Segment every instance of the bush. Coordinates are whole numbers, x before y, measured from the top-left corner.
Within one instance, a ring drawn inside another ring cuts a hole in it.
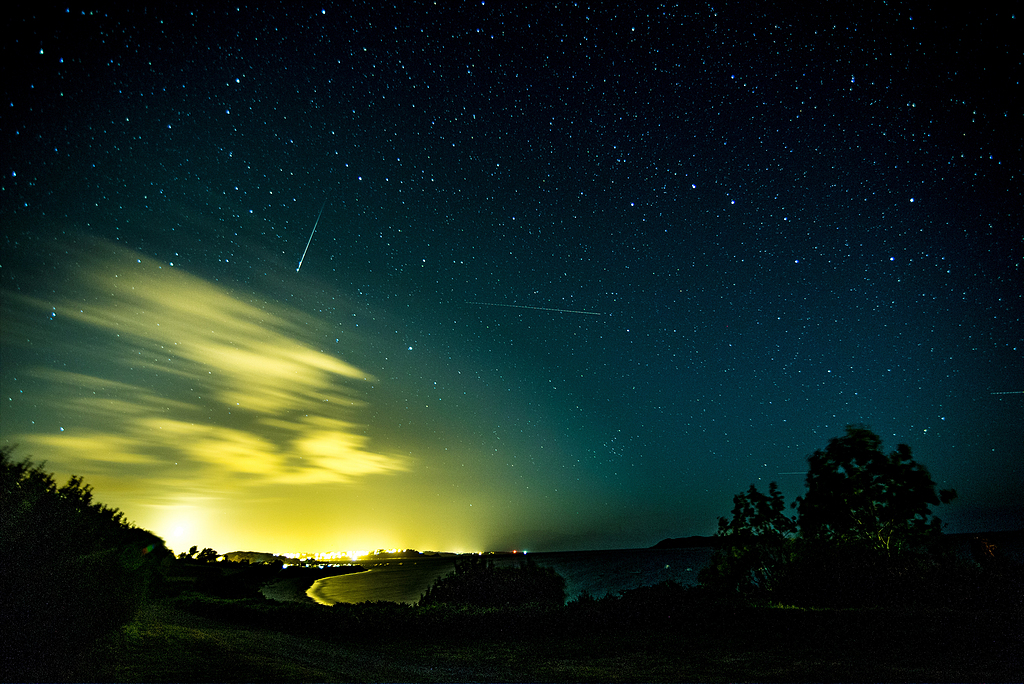
[[[784,516],[784,499],[773,481],[766,496],[751,485],[748,492],[735,495],[732,519],[720,518],[718,534],[728,543],[714,555],[711,564],[698,575],[703,586],[722,595],[733,595],[752,602],[780,602],[819,607],[876,607],[936,600],[934,581],[942,575],[950,576],[936,550],[942,543],[942,522],[931,510],[956,498],[956,490],[938,490],[927,469],[913,459],[910,447],[901,443],[890,455],[882,452],[880,438],[864,426],[847,426],[845,436],[831,439],[825,449],[815,451],[808,459],[807,492],[792,505],[799,511],[796,520]]]
[[[69,675],[72,662],[97,639],[131,620],[141,604],[154,571],[168,553],[157,536],[128,524],[119,511],[92,501],[92,489],[76,476],[59,488],[51,475],[27,459],[16,463],[10,457],[10,449],[0,449],[0,584],[0,638],[3,644],[3,672],[7,680],[22,678],[43,679]]]
[[[552,569],[539,566],[528,556],[524,562],[512,567],[496,567],[493,560],[475,556],[465,560],[458,561],[453,572],[435,581],[422,596],[419,602],[420,606],[448,604],[489,608],[502,608],[535,604],[553,606],[562,606],[566,600],[565,580]]]

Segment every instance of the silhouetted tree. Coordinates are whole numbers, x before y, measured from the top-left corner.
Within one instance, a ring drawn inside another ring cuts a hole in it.
[[[880,438],[864,426],[847,426],[845,436],[831,439],[825,450],[817,450],[809,459],[810,467],[806,478],[807,494],[796,499],[801,537],[839,542],[867,542],[877,550],[896,551],[909,544],[919,544],[942,529],[942,521],[931,513],[931,506],[947,503],[957,497],[956,491],[952,489],[938,491],[926,468],[914,460],[909,446],[901,444],[887,456],[882,452]]]
[[[931,507],[955,499],[955,490],[937,490],[926,468],[912,459],[910,447],[902,444],[888,456],[881,451],[881,439],[864,426],[847,426],[845,436],[832,439],[824,450],[817,450],[809,458],[806,494],[792,505],[799,511],[796,520],[784,516],[785,501],[773,482],[766,496],[753,487],[735,497],[732,519],[720,518],[718,535],[726,541],[700,576],[702,585],[747,596],[772,594],[783,600],[849,605],[878,604],[914,594],[935,562],[930,545],[941,532],[941,520],[932,514]]]
[[[746,595],[770,591],[781,568],[790,552],[789,542],[797,528],[795,521],[785,515],[785,501],[775,482],[771,482],[767,496],[751,485],[748,492],[735,495],[731,520],[720,516],[717,535],[724,538],[723,546],[715,552],[708,567],[699,573],[700,581],[707,586],[721,589],[734,590]]]
[[[219,554],[213,549],[208,547],[199,552],[196,556],[196,560],[203,562],[215,562]]]
[[[784,514],[785,502],[776,482],[770,482],[768,495],[763,494],[752,484],[747,492],[734,496],[734,506],[731,519],[719,517],[718,536],[731,537],[735,541],[746,541],[754,539],[765,541],[779,541],[792,535],[797,529],[796,522]]]
[[[120,511],[93,502],[92,489],[79,477],[72,477],[64,486],[58,487],[52,475],[28,459],[16,463],[10,456],[11,448],[0,449],[0,575],[0,640],[4,674],[11,678],[49,678],[68,675],[66,669],[80,651],[97,638],[129,620],[141,604],[153,569],[167,553],[161,539],[128,523]]]

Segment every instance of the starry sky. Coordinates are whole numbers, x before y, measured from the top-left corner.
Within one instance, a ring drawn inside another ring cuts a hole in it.
[[[2,333],[0,441],[64,477],[82,474],[100,499],[164,538],[172,549],[311,551],[363,548],[582,550],[649,546],[666,537],[713,533],[737,492],[777,480],[789,500],[802,493],[807,456],[851,424],[868,424],[890,449],[907,442],[941,487],[956,487],[960,498],[939,512],[952,531],[1024,528],[1024,422],[1022,186],[1021,18],[1009,11],[868,2],[796,12],[745,2],[667,4],[651,10],[570,3],[352,3],[333,5],[130,7],[107,12],[26,5],[8,17],[0,116]]]

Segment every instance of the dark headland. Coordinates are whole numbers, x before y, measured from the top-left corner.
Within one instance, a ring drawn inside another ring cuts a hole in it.
[[[721,546],[721,538],[712,536],[688,536],[690,537],[671,538],[667,538],[650,547],[656,549],[689,548],[717,548]]]

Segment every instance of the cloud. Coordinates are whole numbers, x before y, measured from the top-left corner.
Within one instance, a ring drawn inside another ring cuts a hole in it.
[[[62,298],[50,302],[12,294],[4,298],[17,303],[7,313],[18,317],[16,343],[30,338],[52,349],[64,348],[72,361],[31,371],[51,414],[58,417],[62,433],[37,432],[14,436],[27,447],[87,460],[97,469],[121,467],[125,476],[157,481],[185,471],[209,485],[227,488],[245,485],[347,483],[367,476],[409,470],[409,457],[374,452],[358,419],[366,405],[361,388],[374,378],[355,366],[316,348],[313,327],[292,309],[231,294],[226,289],[116,247],[113,256],[89,261]]]

